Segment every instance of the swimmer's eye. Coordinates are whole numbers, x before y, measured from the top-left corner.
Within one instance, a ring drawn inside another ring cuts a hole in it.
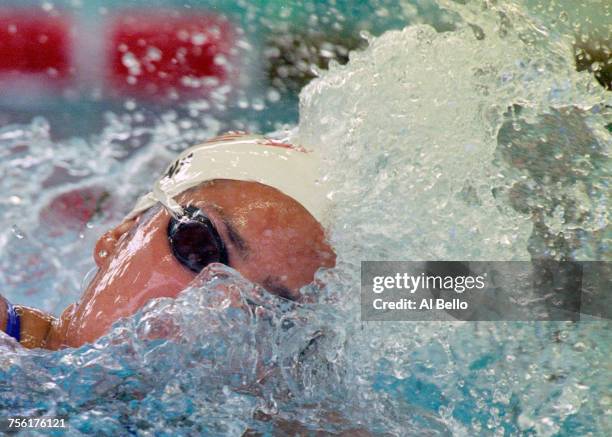
[[[228,258],[226,249],[221,238],[209,218],[200,210],[192,206],[184,208],[184,214],[180,219],[171,218],[168,227],[168,237],[171,249],[175,257],[185,266],[194,272],[198,273],[208,264],[216,262],[228,264]]]

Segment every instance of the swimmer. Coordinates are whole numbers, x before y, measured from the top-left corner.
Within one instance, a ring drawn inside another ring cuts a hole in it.
[[[229,134],[186,150],[171,164],[149,194],[143,196],[121,224],[101,236],[93,251],[98,271],[77,302],[68,306],[58,319],[37,309],[11,304],[0,295],[0,328],[27,348],[61,349],[93,342],[108,332],[114,322],[135,313],[152,298],[175,297],[210,263],[226,264],[269,292],[291,300],[301,300],[300,288],[313,281],[315,273],[320,267],[334,267],[335,254],[327,242],[323,226],[326,208],[323,188],[317,181],[317,161],[314,153],[258,136]]]

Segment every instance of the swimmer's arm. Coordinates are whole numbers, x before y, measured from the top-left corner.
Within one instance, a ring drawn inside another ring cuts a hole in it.
[[[14,305],[15,310],[20,317],[20,331],[21,337],[20,344],[27,348],[44,348],[46,345],[47,336],[55,320],[55,318],[45,312],[32,308],[19,305]],[[7,301],[0,295],[0,328],[5,333],[7,321]]]

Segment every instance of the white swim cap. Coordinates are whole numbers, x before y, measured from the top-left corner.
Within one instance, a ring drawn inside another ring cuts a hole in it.
[[[226,179],[258,182],[275,188],[297,201],[307,209],[320,223],[324,223],[327,203],[324,184],[319,180],[319,161],[314,152],[278,142],[258,135],[230,134],[195,146],[183,151],[155,183],[152,192],[141,197],[126,218],[130,219],[160,202],[177,214],[181,215],[182,209],[173,198],[188,189],[198,185],[203,182],[215,179]]]

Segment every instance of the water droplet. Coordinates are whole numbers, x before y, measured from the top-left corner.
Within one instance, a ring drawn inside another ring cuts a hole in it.
[[[371,33],[366,30],[363,30],[359,32],[359,36],[363,39],[367,41],[368,43],[372,43],[374,39],[374,38]]]
[[[16,238],[20,239],[24,239],[25,238],[25,234],[24,233],[17,225],[13,225],[11,229]]]
[[[192,34],[191,41],[192,43],[197,46],[202,45],[207,41],[207,37],[205,34],[201,33],[197,33],[193,35]]]
[[[137,75],[141,74],[141,67],[139,61],[134,54],[130,52],[126,52],[122,57],[122,62],[124,66],[128,69],[130,75]]]
[[[129,99],[125,101],[124,106],[128,111],[133,111],[136,107],[137,106],[134,100]]]
[[[252,107],[255,111],[260,111],[264,109],[265,109],[265,103],[262,98],[257,97],[255,98],[254,98],[251,105]]]
[[[267,97],[268,101],[273,102],[277,102],[280,100],[281,96],[279,92],[276,89],[272,88],[270,89],[269,89],[267,93]]]
[[[157,61],[161,60],[163,54],[161,50],[156,47],[148,47],[146,55],[146,58],[150,61]]]

